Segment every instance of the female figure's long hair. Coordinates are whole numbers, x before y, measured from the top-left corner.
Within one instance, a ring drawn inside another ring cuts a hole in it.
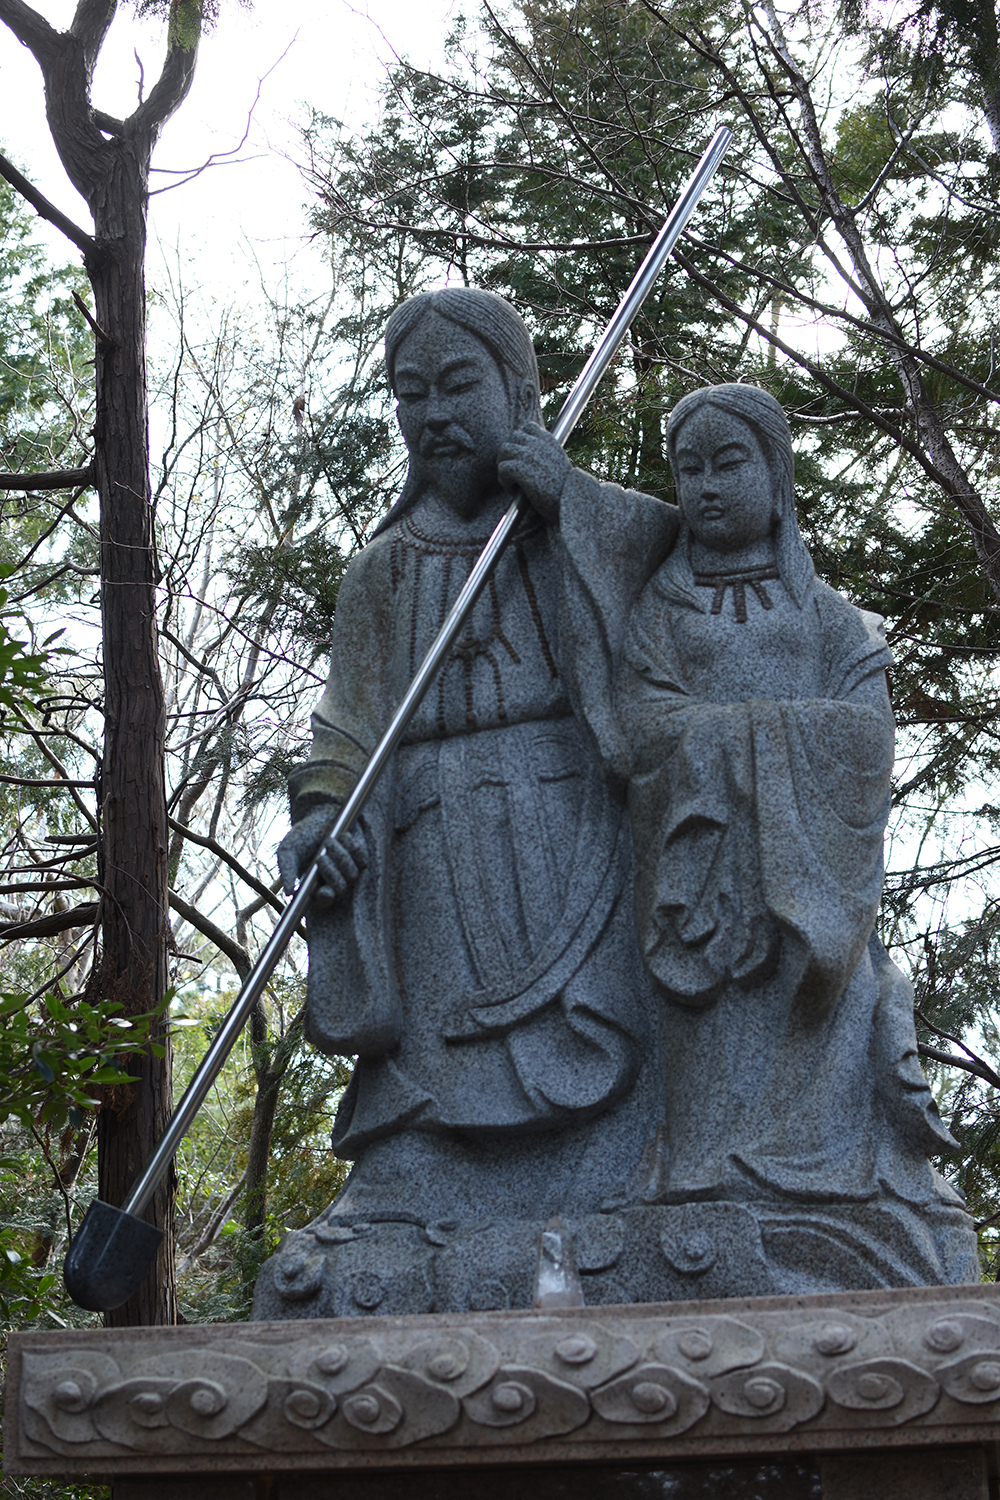
[[[683,397],[672,410],[667,427],[667,448],[678,492],[676,454],[679,435],[685,423],[706,405],[737,418],[752,430],[760,446],[772,477],[775,514],[774,542],[778,573],[790,596],[801,607],[814,574],[813,563],[800,534],[795,508],[794,459],[790,429],[782,406],[767,392],[750,384],[730,383],[699,389]]]

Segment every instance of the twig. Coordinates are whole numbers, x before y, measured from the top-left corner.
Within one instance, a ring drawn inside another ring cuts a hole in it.
[[[176,1273],[179,1278],[198,1257],[211,1247],[224,1224],[232,1206],[243,1189],[246,1173],[245,1169],[214,1215],[201,1238],[193,1249],[181,1259],[176,1268]]]
[[[929,1046],[923,1043],[918,1043],[918,1051],[920,1055],[968,1072],[983,1079],[994,1087],[1000,1087],[1000,1077],[985,1065]]]
[[[78,291],[74,289],[71,295],[75,303],[84,316],[99,344],[108,349],[114,349],[119,347],[118,341],[114,339],[103,330],[91,313]]]
[[[71,1207],[68,1193],[62,1179],[61,1173],[53,1160],[46,1142],[39,1134],[33,1125],[29,1125],[30,1132],[35,1139],[43,1156],[53,1173],[56,1187],[63,1200],[66,1219],[68,1237],[72,1239],[73,1232],[72,1227]]]
[[[249,953],[245,946],[232,938],[193,905],[185,900],[171,889],[168,894],[170,906],[186,921],[216,946],[232,963],[241,981],[245,980],[251,969],[251,963]]]
[[[191,842],[210,851],[230,867],[240,879],[260,896],[276,911],[280,914],[284,911],[284,905],[272,891],[254,876],[227,850],[213,838],[199,834],[168,816],[168,826],[172,830]]]
[[[922,1024],[937,1035],[944,1038],[962,1050],[971,1060],[991,1073],[995,1086],[1000,1087],[1000,1075],[996,1074],[980,1056],[967,1046],[961,1039],[946,1031],[926,1017],[919,1007],[915,1007],[913,1011]]]

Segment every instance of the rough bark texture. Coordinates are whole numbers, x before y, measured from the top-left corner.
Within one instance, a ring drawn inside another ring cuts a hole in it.
[[[124,1013],[148,1012],[160,1003],[167,986],[167,832],[163,753],[165,724],[155,614],[156,563],[149,489],[146,397],[144,260],[147,145],[126,140],[114,141],[115,157],[106,181],[91,199],[99,247],[86,264],[95,295],[95,316],[112,343],[97,347],[97,423],[95,461],[101,505],[101,574],[105,693],[105,736],[101,775],[104,892],[102,977],[106,993],[120,1001]],[[172,1104],[169,1050],[163,1060],[146,1055],[135,1060],[140,1081],[118,1108],[101,1110],[98,1139],[99,1195],[105,1201],[120,1205],[168,1120]],[[147,1216],[167,1232],[155,1272],[125,1307],[109,1315],[109,1322],[159,1323],[176,1321],[172,1274],[172,1194],[166,1181],[155,1194]]]
[[[43,72],[48,123],[63,165],[94,216],[94,236],[74,229],[93,288],[97,326],[94,476],[100,502],[100,551],[105,705],[105,739],[100,784],[102,831],[100,868],[103,951],[94,981],[125,1015],[157,1010],[166,991],[168,934],[167,825],[164,771],[164,697],[160,674],[155,604],[156,564],[148,453],[144,269],[149,158],[161,126],[186,95],[193,76],[200,8],[197,0],[171,0],[168,51],[161,78],[129,119],[119,122],[94,110],[90,97],[94,66],[116,9],[115,0],[80,0],[69,31],[60,34],[21,0],[0,0],[0,17],[33,53]],[[98,1127],[99,1196],[120,1206],[167,1122],[172,1106],[169,1046],[163,1059],[144,1054],[131,1060],[138,1082],[110,1091]],[[176,1322],[172,1230],[172,1183],[162,1183],[145,1215],[166,1231],[156,1265],[138,1293],[106,1319],[112,1325]]]

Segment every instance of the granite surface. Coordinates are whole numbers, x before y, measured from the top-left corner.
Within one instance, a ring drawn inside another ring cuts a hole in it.
[[[1000,1418],[1000,1292],[986,1286],[576,1310],[383,1318],[149,1329],[24,1331],[11,1335],[4,1443],[6,1472],[60,1476],[240,1473],[518,1463],[641,1462],[973,1444],[995,1439]]]
[[[324,885],[311,914],[307,1034],[320,1049],[358,1059],[333,1128],[333,1149],[354,1163],[341,1195],[263,1267],[253,1316],[301,1318],[630,1302],[972,1282],[978,1278],[974,1229],[961,1201],[928,1160],[953,1145],[918,1064],[909,983],[874,936],[894,743],[883,626],[817,579],[795,519],[791,435],[778,403],[752,386],[709,387],[680,401],[666,429],[680,509],[578,471],[539,424],[538,373],[529,336],[516,311],[490,294],[458,287],[410,299],[390,319],[385,349],[410,465],[402,496],[346,573],[338,602],[329,684],[313,718],[313,753],[291,777],[293,827],[278,854],[289,889],[318,849]],[[340,845],[323,840],[503,509],[514,485],[532,504],[353,834]],[[544,1292],[539,1253],[554,1217],[565,1224],[566,1284]]]

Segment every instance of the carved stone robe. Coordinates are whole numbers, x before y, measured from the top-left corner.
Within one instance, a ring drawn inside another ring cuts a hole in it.
[[[885,1283],[975,1277],[974,1241],[958,1199],[927,1159],[951,1143],[917,1060],[910,985],[873,934],[882,881],[882,848],[893,754],[893,723],[884,673],[890,661],[881,625],[817,579],[801,541],[784,547],[791,575],[752,579],[695,578],[685,531],[670,552],[646,544],[644,514],[610,506],[599,489],[574,485],[564,497],[561,525],[565,586],[563,613],[577,650],[566,677],[611,779],[626,787],[637,858],[636,914],[639,945],[661,996],[661,1041],[666,1099],[661,1137],[650,1162],[646,1201],[736,1200],[755,1204],[769,1254],[781,1260],[780,1237],[816,1236],[816,1266],[838,1245],[869,1258]]]
[[[363,818],[373,857],[347,903],[310,917],[307,1035],[321,1050],[359,1056],[332,1138],[338,1154],[357,1160],[346,1195],[391,1215],[404,1157],[425,1177],[437,1177],[435,1141],[451,1141],[441,1167],[454,1185],[426,1189],[473,1212],[506,1193],[501,1174],[463,1188],[469,1148],[502,1144],[506,1162],[522,1161],[524,1185],[508,1194],[507,1212],[590,1210],[629,1173],[653,1125],[655,1068],[644,1069],[655,1032],[651,987],[635,945],[632,839],[621,799],[608,790],[592,742],[571,706],[561,675],[557,565],[550,530],[537,519],[524,526],[502,558],[469,624],[417,714]],[[454,538],[431,535],[422,528],[419,504],[367,546],[347,570],[338,601],[329,683],[313,718],[313,754],[291,780],[293,819],[319,803],[343,802],[487,539],[456,526]],[[409,1183],[406,1208],[421,1214]],[[456,1140],[467,1154],[457,1166]]]

